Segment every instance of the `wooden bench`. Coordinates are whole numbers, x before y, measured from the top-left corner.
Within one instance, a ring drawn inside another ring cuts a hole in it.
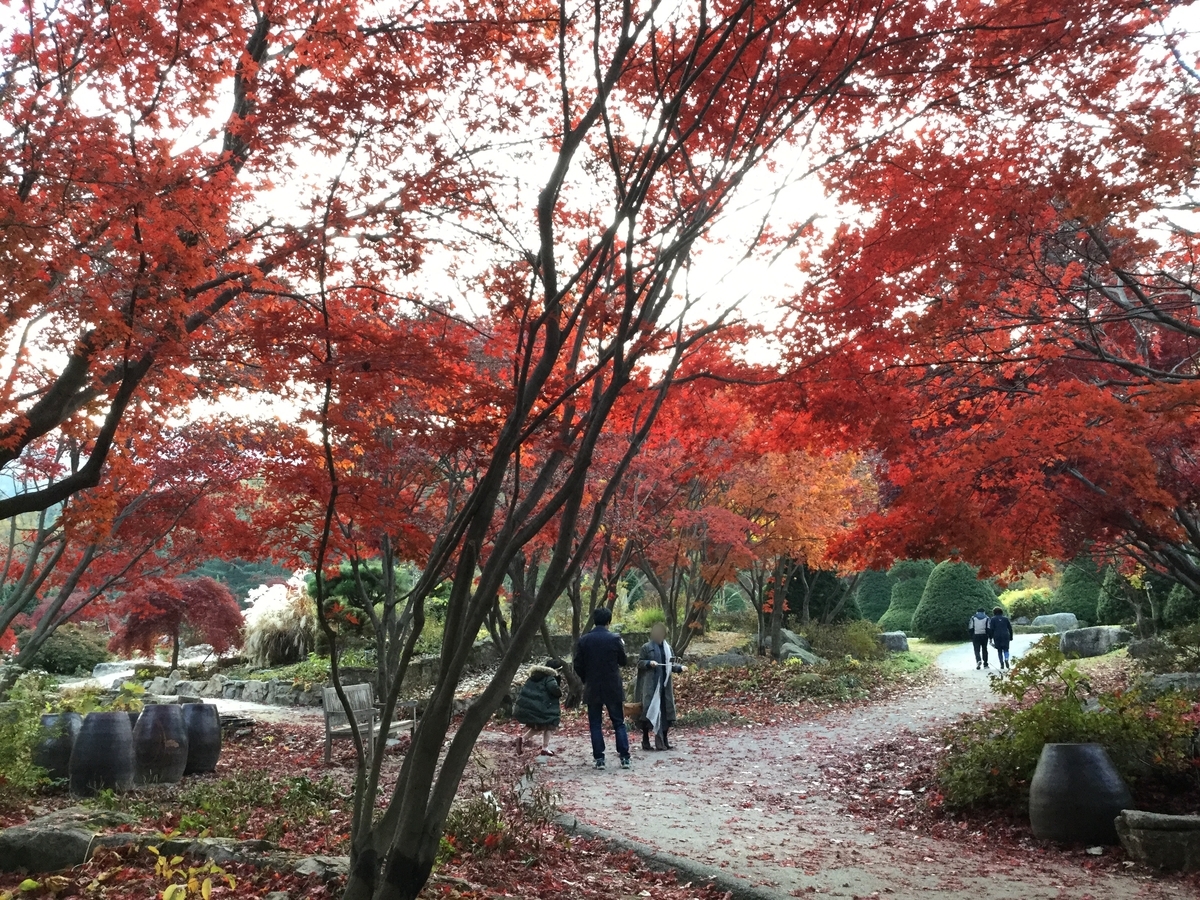
[[[371,758],[378,719],[378,713],[374,706],[373,687],[368,683],[343,686],[343,688],[364,744],[367,761]],[[331,762],[332,741],[336,739],[352,740],[352,727],[335,688],[324,688],[323,697],[325,728],[324,760],[327,765]],[[407,729],[411,732],[415,730],[417,711],[417,703],[402,703],[397,704],[397,710],[411,710],[413,718],[391,722],[388,735]]]

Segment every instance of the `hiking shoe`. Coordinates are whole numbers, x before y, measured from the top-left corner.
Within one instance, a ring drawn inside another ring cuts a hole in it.
[[[595,759],[594,766],[597,769],[605,769],[605,759],[602,757]]]
[[[631,759],[628,757],[622,757],[620,763],[621,769],[632,769]]]
[[[983,668],[986,669],[990,668],[988,664],[988,663],[985,662],[983,665]]]
[[[982,663],[978,661],[977,662],[977,670],[980,670],[982,667]]]

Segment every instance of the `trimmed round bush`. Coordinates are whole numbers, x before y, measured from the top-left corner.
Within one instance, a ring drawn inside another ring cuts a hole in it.
[[[915,634],[926,639],[937,641],[965,640],[967,636],[967,622],[980,606],[990,612],[997,603],[995,592],[990,583],[978,579],[976,570],[965,563],[948,561],[938,565],[929,578],[919,604],[913,615],[912,627]]]
[[[920,581],[922,588],[938,564],[932,560],[921,559],[923,560],[898,560],[887,573],[894,583],[911,579]]]
[[[1163,620],[1168,627],[1176,628],[1200,621],[1200,599],[1182,584],[1176,584],[1172,589],[1169,595],[1163,611]]]
[[[910,579],[894,584],[888,609],[879,620],[878,625],[881,631],[902,631],[907,634],[911,632],[913,615],[920,602],[924,589],[924,579]]]
[[[860,575],[856,593],[857,602],[863,618],[876,623],[889,607],[894,580],[885,572],[874,570],[867,570]]]
[[[1082,624],[1092,625],[1098,622],[1097,606],[1104,579],[1104,574],[1094,559],[1087,556],[1081,556],[1069,563],[1065,568],[1060,586],[1052,598],[1051,607],[1047,612],[1060,613],[1073,613]]]
[[[41,668],[52,674],[63,675],[90,675],[95,665],[111,658],[108,648],[109,637],[96,625],[67,623],[58,627],[46,640],[32,661],[33,667]],[[18,636],[18,645],[23,647],[27,639],[32,637],[32,630]]]

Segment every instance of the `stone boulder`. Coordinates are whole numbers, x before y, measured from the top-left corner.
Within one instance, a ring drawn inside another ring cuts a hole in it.
[[[172,689],[174,686],[170,684],[168,678],[161,676],[157,676],[150,681],[147,685],[147,691],[152,694],[165,695],[173,693]]]
[[[908,639],[905,633],[901,631],[883,632],[878,637],[881,644],[890,652],[907,652],[909,649]]]
[[[241,700],[246,682],[230,680],[225,682],[221,696],[225,699],[236,700]]]
[[[786,663],[794,659],[798,659],[802,663],[808,665],[824,665],[827,661],[813,653],[809,650],[791,643],[785,643],[781,650],[780,657],[780,661]]]
[[[1125,809],[1114,822],[1122,845],[1131,858],[1147,866],[1166,871],[1200,871],[1200,816],[1174,816]]]
[[[783,644],[791,644],[800,648],[806,651],[812,651],[811,645],[807,639],[784,627],[781,631]]]
[[[1162,639],[1155,637],[1134,640],[1129,644],[1128,651],[1129,657],[1135,659],[1143,659],[1148,658],[1166,649],[1166,644]]]
[[[202,695],[201,691],[205,686],[207,682],[200,682],[181,680],[176,683],[174,693],[183,698],[201,699]]]
[[[1062,633],[1081,628],[1077,617],[1072,613],[1055,613],[1035,617],[1030,624],[1034,627],[1051,626],[1055,628],[1057,632]]]
[[[200,696],[206,698],[218,698],[223,697],[224,686],[230,680],[225,676],[217,674],[211,677],[208,681],[204,683],[200,689]]]
[[[1020,616],[1013,620],[1012,620],[1014,625],[1023,626],[1028,626],[1030,623],[1030,619],[1025,616]]]
[[[1068,657],[1078,657],[1085,658],[1102,656],[1129,643],[1133,637],[1132,633],[1120,626],[1095,626],[1087,628],[1070,630],[1063,633],[1060,639],[1060,650]]]
[[[1155,696],[1174,691],[1187,692],[1200,691],[1200,673],[1168,673],[1153,676],[1146,683],[1146,690],[1150,695]]]
[[[48,873],[72,868],[87,862],[97,843],[96,835],[101,829],[135,824],[136,820],[123,814],[72,807],[0,832],[0,871],[24,871],[30,874]]]
[[[245,684],[242,693],[242,698],[243,702],[264,704],[267,702],[268,682],[260,680],[248,680]]]
[[[702,669],[720,668],[724,667],[733,668],[746,668],[758,664],[758,658],[738,651],[731,651],[698,660],[697,666]]]
[[[349,857],[311,856],[300,860],[295,866],[293,870],[296,875],[304,877],[315,875],[326,881],[344,878],[349,875]]]
[[[178,683],[185,680],[186,676],[184,672],[178,669],[172,670],[167,679],[167,689],[162,693],[175,693]]]

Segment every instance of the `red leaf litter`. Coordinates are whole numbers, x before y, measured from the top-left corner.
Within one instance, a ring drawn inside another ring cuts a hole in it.
[[[1020,860],[1020,864],[1051,873],[1069,868],[1127,870],[1139,868],[1120,847],[1105,847],[1099,856],[1090,855],[1084,846],[1064,846],[1034,838],[1027,815],[1011,809],[946,810],[935,780],[939,759],[944,749],[936,734],[921,734],[906,730],[886,741],[823,766],[823,777],[847,812],[869,824],[863,827],[869,832],[891,830],[910,831],[966,845],[983,846],[997,856]],[[1200,803],[1200,796],[1169,797],[1156,785],[1140,785],[1134,794],[1137,807],[1171,813],[1194,813]],[[1190,887],[1200,896],[1200,873],[1170,875],[1154,872],[1155,880]]]
[[[651,871],[632,855],[613,853],[601,844],[565,835],[550,825],[526,823],[514,808],[506,819],[512,839],[501,852],[482,847],[474,851],[457,851],[437,869],[422,897],[452,900],[492,900],[500,897],[533,900],[608,900],[612,898],[654,897],[658,900],[723,900],[725,893],[703,885],[679,884],[674,875]],[[323,733],[320,724],[258,724],[226,737],[216,773],[188,778],[179,786],[163,789],[153,799],[158,815],[144,816],[139,826],[119,829],[141,833],[198,832],[180,825],[188,812],[171,799],[181,790],[250,773],[264,773],[280,783],[302,776],[316,781],[330,776],[343,791],[344,801],[328,811],[328,819],[283,835],[278,841],[280,849],[303,855],[343,855],[348,853],[350,794],[354,773],[354,753],[349,743],[336,743],[332,766],[323,764]],[[170,882],[155,873],[155,856],[146,849],[100,850],[89,863],[72,871],[37,877],[41,888],[19,893],[24,874],[0,873],[0,895],[104,898],[142,900],[159,897]],[[257,898],[280,890],[295,898],[337,898],[343,884],[242,865],[223,865],[222,870],[236,880],[233,888],[219,875],[213,875],[211,897]],[[527,761],[515,754],[511,735],[504,732],[485,731],[461,784],[460,797],[468,797],[487,791],[507,793],[523,777]],[[0,825],[6,827],[79,803],[62,792],[46,793],[0,809]],[[278,811],[268,803],[249,817],[236,839],[260,838]],[[383,804],[401,766],[406,738],[389,752],[384,775]],[[178,868],[201,865],[197,860],[186,860]],[[130,802],[149,798],[131,794]]]

